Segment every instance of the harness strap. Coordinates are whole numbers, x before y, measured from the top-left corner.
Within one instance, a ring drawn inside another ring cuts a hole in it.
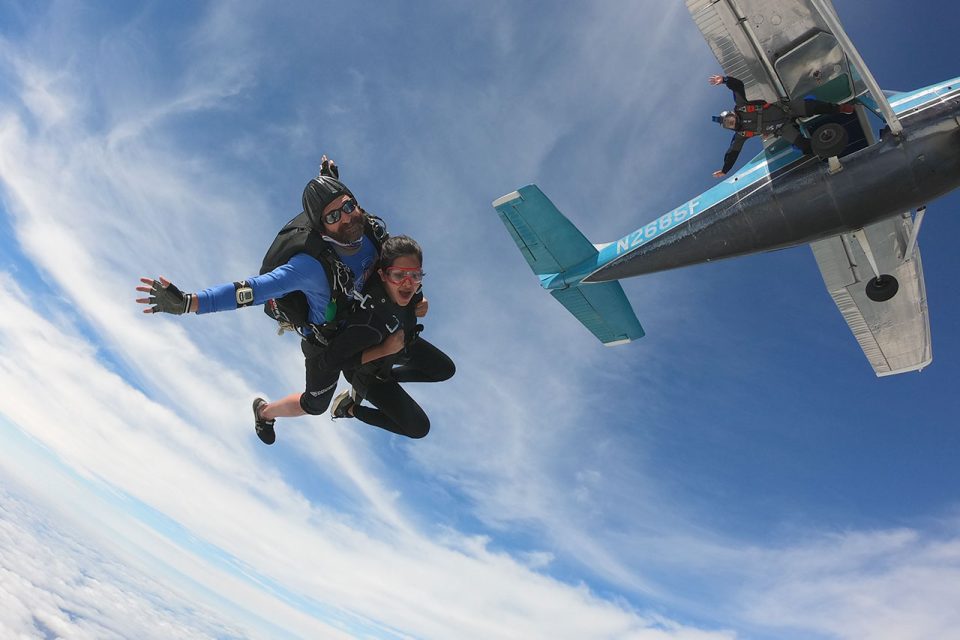
[[[751,113],[765,110],[771,107],[773,103],[765,102],[761,103],[763,104],[749,104],[743,106],[736,108],[742,112]]]
[[[292,242],[288,241],[286,249],[272,260],[267,260],[272,255],[269,251],[260,272],[274,268],[281,258],[304,251],[322,263],[330,285],[330,300],[325,311],[325,322],[319,326],[305,321],[299,308],[290,307],[286,300],[270,300],[264,305],[265,312],[279,323],[278,336],[287,331],[294,331],[306,340],[315,335],[324,346],[335,331],[340,315],[352,309],[352,299],[362,300],[354,286],[355,280],[352,272],[330,245],[325,242],[310,244],[309,239],[314,230],[299,219],[305,214],[301,214],[281,230],[281,234],[297,234]],[[389,236],[383,219],[364,211],[364,233],[379,253],[382,243]],[[241,304],[242,283],[237,283],[236,287],[238,304]],[[302,306],[306,304],[306,299],[295,304]],[[243,296],[243,303],[251,296]],[[280,242],[280,234],[274,244]]]

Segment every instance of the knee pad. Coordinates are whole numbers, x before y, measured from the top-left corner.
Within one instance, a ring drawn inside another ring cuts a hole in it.
[[[301,407],[307,414],[314,415],[322,415],[327,409],[333,394],[330,392],[321,393],[320,395],[315,396],[306,391],[301,394],[299,403]]]
[[[301,407],[307,414],[314,415],[321,415],[327,410],[338,385],[339,373],[331,379],[319,379],[315,376],[312,376],[308,367],[306,390],[301,394],[299,403]],[[321,386],[326,385],[325,387],[315,390],[311,389],[312,386]]]

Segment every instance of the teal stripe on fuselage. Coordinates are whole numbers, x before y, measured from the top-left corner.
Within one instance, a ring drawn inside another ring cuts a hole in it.
[[[900,115],[922,106],[940,101],[945,95],[960,92],[960,76],[953,79],[908,92],[897,93],[887,98],[896,115]]]

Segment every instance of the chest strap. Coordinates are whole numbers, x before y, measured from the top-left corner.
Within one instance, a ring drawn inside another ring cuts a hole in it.
[[[765,110],[771,107],[773,103],[766,102],[758,104],[751,104],[743,105],[737,108],[737,110],[743,112],[748,113],[752,113]]]

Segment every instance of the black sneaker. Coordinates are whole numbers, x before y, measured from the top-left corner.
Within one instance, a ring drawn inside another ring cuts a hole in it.
[[[260,417],[260,409],[268,403],[263,399],[258,397],[253,400],[253,409],[255,420],[255,427],[257,436],[267,445],[271,445],[275,442],[276,438],[274,427],[275,419],[264,419]]]
[[[335,397],[331,405],[331,417],[334,419],[352,417],[349,411],[353,408],[356,403],[353,397],[353,389],[349,388]]]

